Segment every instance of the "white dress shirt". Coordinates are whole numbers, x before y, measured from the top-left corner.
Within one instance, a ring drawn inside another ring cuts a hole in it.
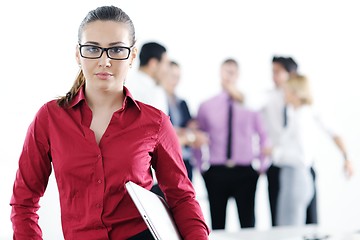
[[[288,116],[288,123],[287,127],[283,129],[283,132],[276,147],[274,148],[273,153],[273,162],[280,166],[305,167],[309,167],[312,166],[315,157],[316,149],[318,141],[317,135],[318,128],[316,120],[315,120],[313,111],[311,107],[307,105],[304,105],[296,109],[291,109],[290,113]]]
[[[263,107],[261,111],[269,141],[272,147],[276,149],[279,145],[283,134],[285,133],[284,126],[284,114],[285,102],[283,90],[275,88],[267,93],[267,100]],[[316,123],[317,130],[317,134],[322,133],[318,130],[321,130],[332,137],[337,135],[338,131],[335,126],[328,121],[324,121],[320,114],[312,108],[311,109],[312,118],[311,122]],[[287,106],[287,123],[290,124],[290,116],[293,115],[293,109]],[[277,160],[272,159],[275,166],[280,166]],[[315,137],[316,133],[314,131],[313,136]]]
[[[165,90],[160,86],[159,86],[154,79],[142,71],[139,70],[129,75],[128,79],[126,81],[126,86],[130,91],[135,99],[142,102],[152,106],[162,111],[167,115],[169,111],[166,94]]]
[[[276,146],[279,142],[284,126],[284,115],[283,113],[285,105],[283,91],[279,89],[274,89],[268,92],[267,101],[261,112],[263,116],[266,131],[268,135],[269,141],[272,146]]]

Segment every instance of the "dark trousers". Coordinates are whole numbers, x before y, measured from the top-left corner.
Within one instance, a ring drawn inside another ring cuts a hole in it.
[[[276,220],[277,216],[277,210],[278,196],[280,188],[279,178],[280,174],[281,168],[271,165],[267,172],[268,185],[268,189],[270,208],[271,214],[272,226],[277,226]],[[307,224],[318,224],[317,213],[316,188],[315,180],[316,178],[316,174],[313,168],[311,168],[311,172],[313,177],[314,183],[314,189],[315,191],[314,196],[309,205],[307,209],[306,225]]]
[[[128,240],[154,240],[154,238],[149,230],[148,229],[132,237],[128,238]]]
[[[209,201],[212,225],[212,229],[225,229],[226,211],[228,199],[234,197],[237,207],[239,219],[242,228],[255,227],[255,212],[254,208],[255,204],[255,195],[258,177],[259,177],[258,173],[250,166],[236,166],[232,168],[229,168],[225,166],[211,166],[203,175],[205,185],[207,189]]]
[[[278,198],[280,186],[279,180],[280,176],[280,168],[273,165],[271,165],[268,170],[267,172],[268,186],[268,191],[270,208],[271,216],[272,226],[277,226],[276,222],[277,216],[277,208]]]
[[[306,222],[306,224],[317,224],[318,222],[317,208],[316,187],[316,183],[315,185],[316,179],[316,174],[313,168],[311,168],[311,172],[314,182],[314,196],[309,205],[307,209]]]
[[[187,172],[188,176],[190,180],[191,181],[192,181],[193,175],[193,167],[190,161],[191,160],[185,159],[184,158],[184,162]]]

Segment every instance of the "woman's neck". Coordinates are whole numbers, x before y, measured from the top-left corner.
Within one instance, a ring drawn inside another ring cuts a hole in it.
[[[302,107],[303,106],[305,105],[300,101],[294,101],[293,103],[292,101],[292,105],[295,110],[296,110]]]
[[[89,106],[92,110],[100,108],[113,109],[120,109],[122,106],[124,98],[124,93],[123,89],[116,91],[106,91],[98,89],[93,89],[85,87],[85,94],[87,102]]]

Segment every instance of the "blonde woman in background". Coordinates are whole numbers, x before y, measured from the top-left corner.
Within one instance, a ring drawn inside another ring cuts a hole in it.
[[[314,137],[314,132],[316,125],[311,107],[312,99],[308,79],[303,76],[297,75],[292,77],[285,83],[285,100],[291,110],[291,114],[289,114],[289,122],[282,135],[279,145],[273,149],[273,158],[276,163],[282,167],[280,174],[280,189],[277,210],[277,224],[281,226],[288,225],[304,225],[306,221],[306,210],[314,194],[314,186],[310,169],[313,163],[316,144]]]

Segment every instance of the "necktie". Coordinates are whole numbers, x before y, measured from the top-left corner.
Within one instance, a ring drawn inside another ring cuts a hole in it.
[[[286,127],[287,125],[287,106],[285,105],[283,109],[283,127]]]
[[[233,111],[233,104],[232,100],[229,101],[228,112],[228,130],[227,147],[227,159],[230,160],[231,158],[232,152],[232,129]]]

